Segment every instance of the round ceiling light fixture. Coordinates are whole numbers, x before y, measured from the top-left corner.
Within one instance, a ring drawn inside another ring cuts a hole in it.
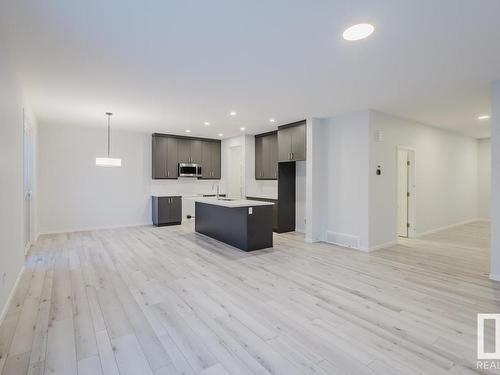
[[[356,41],[361,40],[368,37],[369,36],[374,32],[375,28],[372,24],[364,23],[360,23],[362,24],[357,24],[350,27],[346,29],[343,33],[343,38],[348,41]]]
[[[206,126],[210,126],[210,122],[206,121],[208,122],[204,122],[205,127]]]

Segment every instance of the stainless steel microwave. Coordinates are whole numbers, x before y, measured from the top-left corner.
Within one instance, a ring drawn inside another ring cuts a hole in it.
[[[201,164],[193,163],[179,163],[178,166],[178,173],[179,177],[201,177],[202,175],[202,166]]]

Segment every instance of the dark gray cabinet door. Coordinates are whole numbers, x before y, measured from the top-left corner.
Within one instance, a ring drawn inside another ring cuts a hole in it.
[[[158,220],[158,225],[167,224],[171,222],[170,201],[171,198],[167,197],[159,197],[158,200],[158,204],[157,215],[158,215],[157,222]]]
[[[153,179],[162,179],[167,178],[167,169],[166,164],[168,149],[168,138],[164,137],[152,137],[152,154],[153,158],[152,163],[152,175]]]
[[[190,143],[190,162],[195,163],[201,164],[202,162],[202,143],[204,143],[200,140],[191,140]]]
[[[266,158],[264,163],[265,165],[265,176],[269,179],[277,179],[278,169],[278,151],[277,134],[271,134],[265,137],[265,154],[264,154]]]
[[[170,223],[178,223],[182,221],[182,198],[180,197],[172,197],[170,201],[170,211],[169,215]]]
[[[293,131],[292,128],[286,128],[278,130],[278,158],[279,162],[286,162],[291,160],[292,144],[292,135]]]
[[[178,178],[178,142],[176,138],[170,137],[166,138],[167,145],[166,168],[166,178],[174,178],[172,179]]]
[[[202,178],[207,179],[211,178],[212,170],[212,142],[211,142],[206,141],[202,142],[202,156],[201,158],[202,160],[201,165],[202,163]]]
[[[293,130],[291,134],[292,142],[292,147],[291,151],[292,155],[292,160],[299,161],[306,160],[306,124],[301,124],[303,125],[299,125],[289,128]]]
[[[190,163],[191,161],[191,140],[187,139],[179,139],[177,140],[178,146],[178,162],[181,163]]]
[[[284,128],[278,130],[278,162],[295,161],[299,161],[306,160],[306,127],[305,123],[301,123],[301,124]]]
[[[264,152],[263,148],[264,144],[264,138],[266,137],[260,136],[259,137],[255,137],[255,178],[258,179],[262,179],[264,175]]]
[[[270,134],[263,135],[255,138],[255,160],[256,172],[255,170],[256,179],[264,179],[268,180],[273,179],[277,179],[278,157],[278,136],[275,132]],[[288,155],[287,160],[288,162]]]
[[[221,179],[221,143],[219,142],[211,142],[212,144],[212,177],[210,178],[217,179]]]
[[[182,220],[182,198],[179,196],[165,197],[161,196],[161,197],[154,196],[152,199],[153,208],[152,206],[153,221],[154,225],[159,226],[175,224],[180,224]]]
[[[197,163],[202,164],[202,141],[198,140],[187,139],[183,139],[179,138],[178,141],[178,161],[181,163]]]
[[[221,179],[221,146],[220,142],[202,141],[201,143],[202,177],[204,179]]]

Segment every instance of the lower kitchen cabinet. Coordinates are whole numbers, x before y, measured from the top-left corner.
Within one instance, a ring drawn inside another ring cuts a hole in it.
[[[181,224],[182,220],[182,196],[152,196],[152,218],[154,226],[159,226],[174,225]]]

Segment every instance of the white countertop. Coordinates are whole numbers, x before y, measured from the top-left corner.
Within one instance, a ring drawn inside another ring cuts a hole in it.
[[[218,200],[214,197],[201,197],[197,198],[192,198],[197,202],[215,205],[232,208],[240,207],[244,207],[265,206],[274,205],[274,203],[270,202],[258,201],[242,199],[236,200]]]

